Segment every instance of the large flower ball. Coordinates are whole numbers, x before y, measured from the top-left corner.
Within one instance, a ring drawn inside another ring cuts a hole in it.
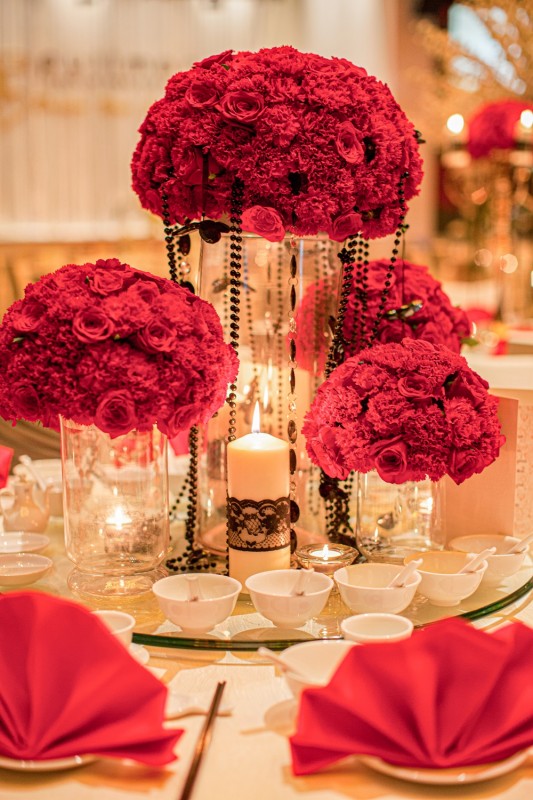
[[[382,309],[382,296],[390,265],[389,260],[373,260],[368,263],[368,274],[364,284],[364,305],[361,286],[355,274],[348,300],[343,329],[346,356],[353,355],[364,346],[363,341],[372,333],[379,311],[383,312],[374,337],[378,343],[399,342],[406,338],[420,339],[444,346],[459,354],[463,342],[471,335],[471,325],[465,312],[454,306],[439,282],[431,275],[427,266],[415,264],[405,260],[399,260],[389,281],[390,286]],[[336,312],[336,292],[331,279],[324,279],[308,286],[297,311],[297,352],[299,366],[312,372],[323,372],[332,336],[331,318]]]
[[[504,441],[497,413],[498,400],[487,393],[488,384],[468,366],[466,360],[445,347],[420,340],[405,339],[400,343],[379,344],[365,350],[336,368],[318,390],[302,428],[311,460],[332,478],[345,479],[352,470],[365,473],[374,468],[385,482],[394,483],[429,479],[437,480],[447,473],[458,485],[475,473],[480,473],[495,460]]]
[[[163,193],[172,224],[205,217],[218,218],[231,212],[231,188],[237,178],[243,185],[243,228],[277,242],[288,232],[304,236],[324,232],[338,242],[360,231],[369,239],[392,233],[401,221],[403,201],[417,194],[422,175],[417,133],[385,85],[344,59],[301,53],[291,47],[279,47],[252,53],[227,51],[195,64],[190,70],[174,75],[167,84],[165,96],[152,105],[140,129],[141,137],[132,160],[133,187],[145,208],[163,217]]]
[[[224,341],[220,319],[211,305],[175,283],[132,268],[115,259],[81,265],[67,265],[26,287],[25,296],[8,309],[0,326],[0,413],[3,418],[14,421],[25,419],[59,430],[59,415],[81,424],[93,424],[113,437],[127,433],[133,429],[146,430],[155,425],[170,438],[194,424],[207,421],[224,403],[228,385],[235,377],[238,366],[235,352]]]

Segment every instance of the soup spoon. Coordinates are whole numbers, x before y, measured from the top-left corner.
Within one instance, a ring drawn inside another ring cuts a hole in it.
[[[492,555],[496,552],[496,547],[491,547],[482,551],[474,556],[459,570],[457,574],[461,574],[473,572],[477,569],[480,564],[484,561],[487,556]]]
[[[519,542],[513,545],[510,549],[505,551],[505,554],[509,554],[520,553],[527,551],[530,542],[533,541],[533,533],[532,533]]]
[[[415,559],[407,564],[392,580],[387,586],[386,588],[404,587],[413,573],[422,565],[423,561],[422,559]]]
[[[285,662],[281,657],[268,648],[264,647],[259,647],[257,651],[258,655],[262,656],[270,661],[280,668],[284,672],[289,672],[301,681],[307,682],[309,681],[309,677],[298,671],[290,665]]]

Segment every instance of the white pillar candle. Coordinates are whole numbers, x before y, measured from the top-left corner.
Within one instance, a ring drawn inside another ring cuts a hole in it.
[[[252,575],[263,571],[290,568],[289,461],[289,444],[283,440],[266,433],[258,432],[257,414],[254,414],[253,432],[229,443],[227,449],[228,493],[228,529],[229,573],[244,585],[245,580]]]

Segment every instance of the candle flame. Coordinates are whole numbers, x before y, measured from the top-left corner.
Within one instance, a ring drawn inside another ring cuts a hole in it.
[[[328,546],[329,545],[325,544],[322,553],[322,558],[327,561],[329,558],[329,551]]]
[[[106,523],[113,526],[118,530],[122,530],[122,527],[126,524],[131,523],[131,519],[125,512],[121,506],[118,506],[113,509],[113,513],[106,519]]]
[[[260,405],[259,401],[256,401],[253,414],[252,425],[252,433],[259,433],[261,429],[260,426]]]

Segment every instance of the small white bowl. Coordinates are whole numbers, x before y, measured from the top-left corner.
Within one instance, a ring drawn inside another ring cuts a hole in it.
[[[391,642],[409,638],[413,632],[414,626],[410,620],[397,614],[381,613],[367,613],[348,617],[342,621],[340,626],[345,639],[359,643]]]
[[[30,584],[36,582],[46,574],[53,565],[52,560],[42,555],[21,553],[17,554],[0,555],[0,585],[5,586],[21,586]]]
[[[191,634],[205,633],[230,616],[235,607],[238,596],[242,589],[241,582],[226,576],[214,574],[194,574],[198,579],[200,591],[200,597],[196,600],[190,600],[188,575],[183,574],[163,578],[153,584],[152,590],[156,597],[161,609],[167,618],[180,627],[184,633]]]
[[[527,552],[510,554],[505,552],[515,545],[520,543],[520,539],[514,537],[501,535],[468,535],[454,538],[447,544],[452,550],[472,554],[478,553],[487,548],[496,547],[496,552],[486,558],[488,566],[482,578],[482,583],[496,585],[516,573],[524,562]]]
[[[314,640],[293,645],[282,652],[279,657],[288,665],[289,669],[284,673],[287,685],[296,698],[306,688],[314,686],[323,686],[327,684],[346,655],[353,647],[357,646],[354,642],[343,640]]]
[[[92,612],[96,617],[97,615],[114,636],[128,648],[132,641],[133,630],[136,622],[134,617],[128,613],[115,610],[100,609]]]
[[[472,556],[466,553],[442,550],[413,553],[405,559],[405,564],[414,559],[422,559],[422,564],[417,570],[421,576],[421,581],[418,589],[419,593],[429,599],[433,605],[448,607],[458,605],[461,601],[474,593],[478,587],[487,568],[487,560],[482,561],[474,572],[458,573]]]
[[[343,601],[353,611],[359,613],[377,612],[394,614],[402,611],[410,604],[421,581],[420,576],[416,570],[408,580],[406,586],[388,588],[388,584],[399,574],[403,567],[398,565],[379,563],[361,563],[342,568],[335,572],[334,577]]]
[[[320,614],[326,603],[334,583],[328,576],[318,572],[309,572],[306,576],[305,593],[301,595],[292,595],[294,587],[301,577],[299,570],[291,569],[264,571],[250,577],[244,582],[254,606],[258,612],[279,627],[298,628],[302,626],[310,619]]]
[[[10,532],[0,533],[0,554],[28,553],[33,552],[40,552],[46,548],[50,542],[49,537],[42,534],[32,533],[20,531],[12,531]]]

